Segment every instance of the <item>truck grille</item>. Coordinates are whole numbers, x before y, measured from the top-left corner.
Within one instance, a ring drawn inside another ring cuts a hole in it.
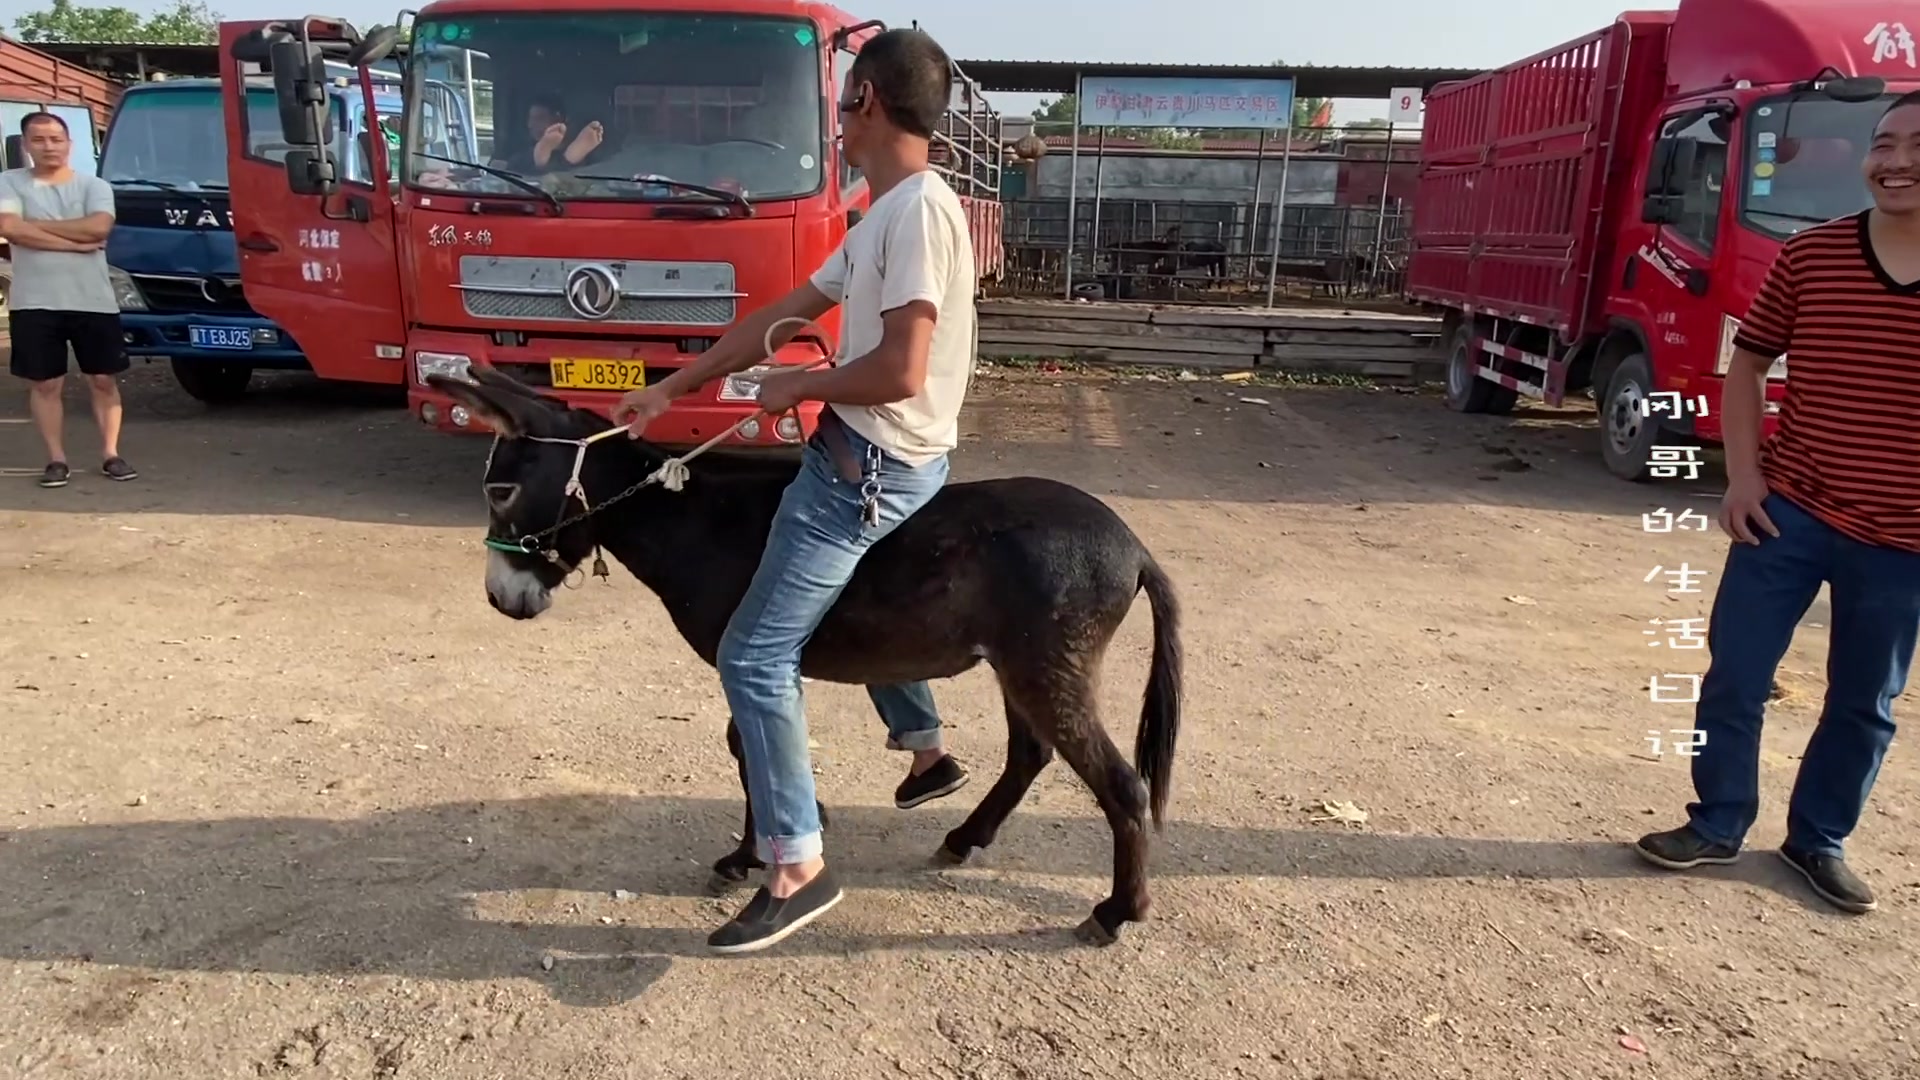
[[[734,267],[730,263],[571,259],[469,255],[461,257],[459,289],[466,314],[479,319],[712,327],[726,327],[735,320],[740,293],[736,292]],[[588,320],[576,311],[567,296],[568,280],[578,268],[597,265],[617,280],[619,296],[606,318]]]
[[[129,275],[149,307],[154,313],[203,313],[239,316],[251,316],[255,314],[243,295],[239,279],[215,278],[204,279],[170,275],[136,274]]]
[[[735,300],[699,297],[682,300],[622,299],[609,317],[600,322],[700,326],[728,326],[734,321]],[[564,297],[490,292],[467,289],[463,291],[464,309],[470,316],[487,319],[583,321],[569,306]]]

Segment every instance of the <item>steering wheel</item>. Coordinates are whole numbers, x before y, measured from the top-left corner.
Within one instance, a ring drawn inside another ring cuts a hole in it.
[[[788,148],[781,144],[768,140],[749,137],[730,137],[725,139],[715,141],[707,145],[722,145],[728,143],[748,143],[766,147],[776,152],[785,152]]]

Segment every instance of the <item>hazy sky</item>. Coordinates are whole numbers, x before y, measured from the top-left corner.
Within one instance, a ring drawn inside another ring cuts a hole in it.
[[[844,0],[839,6],[856,16],[903,26],[917,18],[956,58],[1260,64],[1279,59],[1301,64],[1487,67],[1498,65],[1606,25],[1624,9],[1673,9],[1678,0],[1367,0],[1347,6],[1320,0],[971,0],[942,4],[918,0]],[[313,6],[313,14],[342,15],[359,27],[392,20],[399,5],[391,0],[335,0]],[[228,18],[275,18],[308,13],[280,0],[213,0],[212,6]],[[1384,104],[1340,103],[1342,120],[1385,114]],[[1027,96],[1001,95],[995,105],[1010,114],[1028,112],[1036,102]],[[0,12],[39,8],[37,0],[0,0]],[[157,6],[149,0],[121,0],[141,10]]]

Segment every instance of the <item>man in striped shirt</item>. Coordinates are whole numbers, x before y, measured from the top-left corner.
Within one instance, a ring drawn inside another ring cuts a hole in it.
[[[1636,848],[1646,859],[1668,869],[1732,863],[1757,816],[1761,722],[1778,664],[1824,581],[1832,606],[1826,703],[1804,755],[1792,793],[1781,855],[1822,897],[1845,911],[1866,912],[1877,906],[1871,891],[1842,858],[1895,730],[1890,704],[1904,689],[1920,628],[1920,92],[1897,99],[1879,121],[1863,170],[1875,205],[1864,213],[1806,229],[1787,242],[1737,336],[1721,404],[1729,482],[1719,520],[1733,543],[1713,606],[1709,632],[1710,659],[1695,717],[1705,739],[1691,769],[1698,801],[1688,805],[1688,825],[1640,838]],[[1758,442],[1767,369],[1784,353],[1790,369],[1778,432],[1763,449]]]

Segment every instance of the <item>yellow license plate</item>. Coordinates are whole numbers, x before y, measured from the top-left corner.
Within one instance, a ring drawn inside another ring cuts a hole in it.
[[[638,361],[595,359],[555,359],[550,361],[552,387],[557,389],[624,391],[636,389],[645,385],[645,365]]]

